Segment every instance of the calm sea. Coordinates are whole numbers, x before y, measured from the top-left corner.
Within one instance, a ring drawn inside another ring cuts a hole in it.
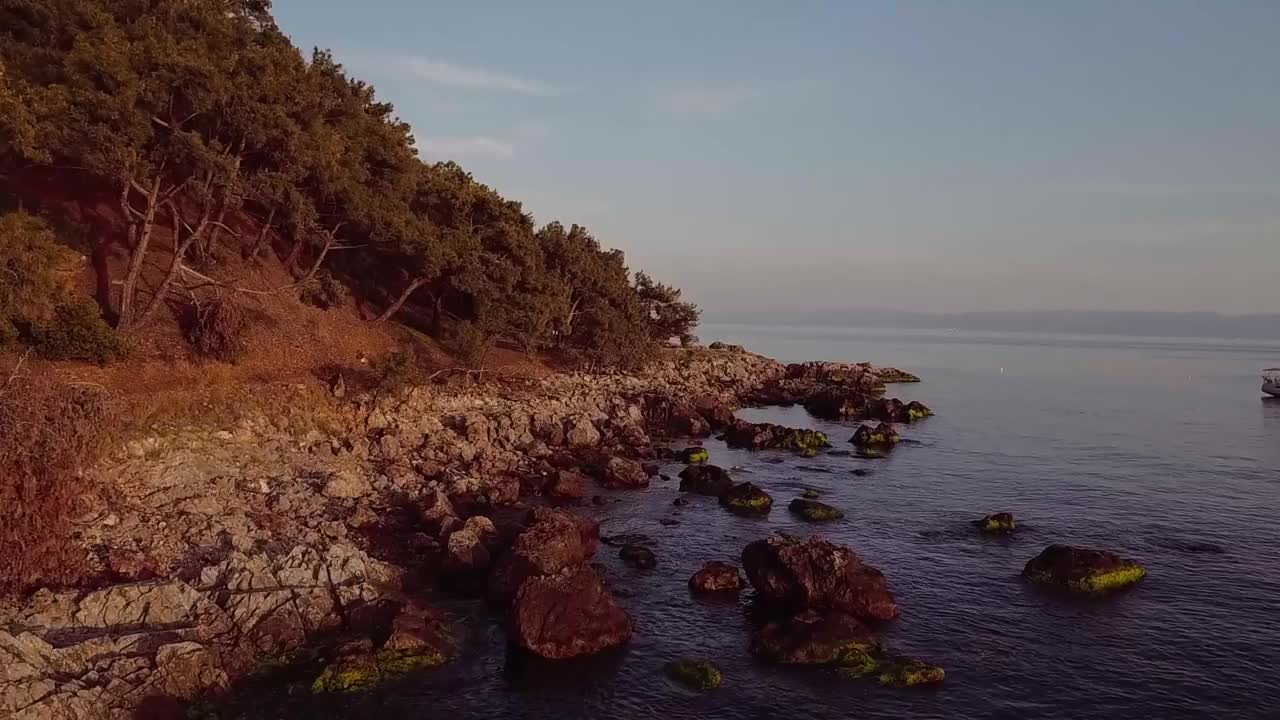
[[[546,718],[1280,718],[1280,404],[1260,398],[1258,370],[1280,364],[1280,344],[1212,340],[743,326],[703,327],[703,340],[723,339],[786,361],[817,359],[872,362],[917,372],[924,383],[890,388],[890,395],[922,400],[938,415],[902,431],[909,442],[881,461],[826,455],[812,459],[729,450],[711,440],[712,461],[769,490],[776,506],[766,519],[729,516],[708,497],[674,508],[675,482],[657,482],[645,493],[616,493],[617,502],[598,509],[603,534],[638,533],[649,537],[661,563],[652,572],[624,568],[610,547],[600,549],[609,584],[636,620],[636,639],[623,653],[559,664],[509,660],[500,624],[473,602],[447,603],[468,628],[462,661],[329,711],[353,717]],[[744,544],[778,530],[804,535],[816,530],[789,515],[785,504],[803,488],[816,488],[848,518],[820,529],[886,572],[903,612],[883,633],[886,644],[945,666],[948,679],[937,688],[883,689],[870,682],[843,680],[823,668],[769,668],[749,658],[747,602],[705,602],[689,597],[686,580],[707,559],[737,560]],[[1024,562],[1055,541],[1111,549],[1143,561],[1151,573],[1137,588],[1101,601],[1072,600],[1029,587],[1018,577]],[[708,657],[722,664],[725,686],[706,695],[686,692],[662,678],[662,663],[680,656]],[[826,430],[843,450],[854,427],[814,420],[800,408],[747,410],[746,417]],[[984,539],[968,523],[994,510],[1015,512],[1022,530],[1010,539]]]

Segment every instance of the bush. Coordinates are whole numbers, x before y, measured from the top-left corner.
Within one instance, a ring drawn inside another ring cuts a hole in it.
[[[248,323],[244,309],[234,302],[221,298],[203,302],[193,301],[187,306],[185,321],[187,338],[199,356],[226,362],[235,362],[245,350],[245,339]]]
[[[20,337],[18,330],[9,319],[0,317],[0,350],[7,349],[17,343]]]
[[[482,369],[486,359],[496,342],[496,336],[476,323],[470,322],[459,322],[452,327],[448,344],[452,354],[465,365],[474,369]]]
[[[302,287],[301,300],[306,304],[325,310],[344,304],[349,299],[349,293],[346,287],[329,271],[320,271]]]
[[[418,364],[416,355],[410,350],[395,350],[385,354],[374,361],[371,368],[374,376],[374,383],[377,390],[383,392],[394,392],[410,384],[418,376]]]
[[[104,321],[96,304],[87,298],[57,306],[52,320],[31,324],[30,329],[30,339],[32,344],[43,357],[53,360],[82,360],[104,364],[120,357],[123,353],[119,337]]]
[[[85,570],[85,552],[71,541],[73,519],[81,511],[86,494],[92,490],[89,477],[81,472],[98,457],[106,437],[101,431],[109,414],[106,395],[86,387],[38,384],[0,393],[0,505],[4,510],[0,515],[0,594],[22,592],[42,586],[68,584],[80,579]]]

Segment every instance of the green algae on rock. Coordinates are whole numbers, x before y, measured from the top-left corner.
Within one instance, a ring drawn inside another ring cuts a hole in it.
[[[808,429],[794,428],[768,423],[752,423],[739,420],[726,430],[725,441],[731,447],[747,448],[755,450],[778,449],[792,450],[806,456],[814,455],[820,450],[831,446],[831,442],[824,432]]]
[[[941,683],[945,678],[945,671],[941,668],[918,660],[908,659],[899,659],[883,664],[880,669],[877,679],[881,685],[892,687],[910,687],[920,685]]]
[[[878,426],[873,427],[867,424],[861,425],[850,439],[850,443],[858,447],[877,446],[890,446],[901,442],[901,436],[890,424],[881,422]]]
[[[366,691],[417,670],[438,667],[446,662],[446,658],[442,653],[431,650],[382,650],[372,655],[360,654],[339,658],[316,677],[311,686],[311,693],[350,693]]]
[[[837,666],[837,674],[847,678],[857,678],[866,677],[875,673],[881,666],[878,647],[868,643],[851,643],[838,649],[832,664]]]
[[[737,514],[748,515],[759,515],[766,514],[770,511],[772,504],[772,497],[762,489],[748,481],[733,486],[720,497],[720,504],[727,509]]]
[[[801,493],[801,497],[805,499],[814,500],[820,497],[821,493],[818,491],[813,489],[806,489]]]
[[[1111,552],[1060,545],[1051,545],[1026,564],[1023,573],[1026,578],[1035,583],[1083,595],[1101,595],[1133,585],[1145,577],[1147,571],[1136,562]]]
[[[791,512],[810,522],[825,522],[843,519],[845,514],[833,506],[814,500],[798,498],[791,501],[788,507]]]
[[[1014,532],[1017,526],[1014,518],[1011,513],[997,513],[988,515],[982,519],[975,522],[981,532],[992,534],[1005,534]]]
[[[677,455],[677,459],[687,464],[699,464],[709,462],[709,453],[705,447],[690,447],[680,451]]]
[[[692,689],[703,690],[712,690],[720,687],[722,680],[722,674],[720,670],[714,663],[704,660],[681,659],[666,664],[664,670],[668,677]]]

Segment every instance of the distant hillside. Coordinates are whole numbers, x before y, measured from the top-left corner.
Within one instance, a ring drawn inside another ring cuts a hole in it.
[[[1280,340],[1280,314],[1250,315],[1227,315],[1211,312],[1089,311],[1052,310],[1046,311],[994,311],[955,313],[923,313],[888,310],[807,309],[802,313],[754,313],[750,314],[718,313],[711,319],[716,322],[774,323],[778,322],[852,326],[933,329],[956,329],[973,331],[1124,335],[1239,339]]]

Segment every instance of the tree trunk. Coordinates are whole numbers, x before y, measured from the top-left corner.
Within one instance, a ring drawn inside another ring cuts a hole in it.
[[[208,229],[211,212],[207,207],[203,213],[199,224],[188,237],[179,242],[178,236],[181,219],[175,202],[171,201],[169,205],[173,220],[174,232],[174,251],[172,260],[165,277],[157,288],[146,308],[138,319],[138,326],[145,325],[163,301],[165,295],[177,276],[182,266],[182,262],[189,248],[202,238]]]
[[[328,253],[336,243],[336,238],[332,235],[328,235],[324,246],[311,267],[307,272],[298,282],[299,286],[307,284],[316,274],[319,270]]]
[[[269,235],[276,212],[276,208],[272,207],[266,220],[262,226],[248,257],[252,260],[257,260],[261,251],[262,247]]]
[[[127,273],[122,285],[118,326],[125,331],[134,323],[134,306],[137,284],[141,274],[155,222],[155,216],[160,197],[161,178],[158,173],[148,190],[146,197],[147,204],[141,218],[134,218],[128,199],[132,179],[126,179],[121,201],[126,220],[130,223],[129,237],[133,244],[131,249]]]
[[[399,311],[412,294],[415,291],[426,282],[426,278],[414,278],[400,295],[397,300],[378,317],[375,322],[380,323],[389,320],[395,313]]]

